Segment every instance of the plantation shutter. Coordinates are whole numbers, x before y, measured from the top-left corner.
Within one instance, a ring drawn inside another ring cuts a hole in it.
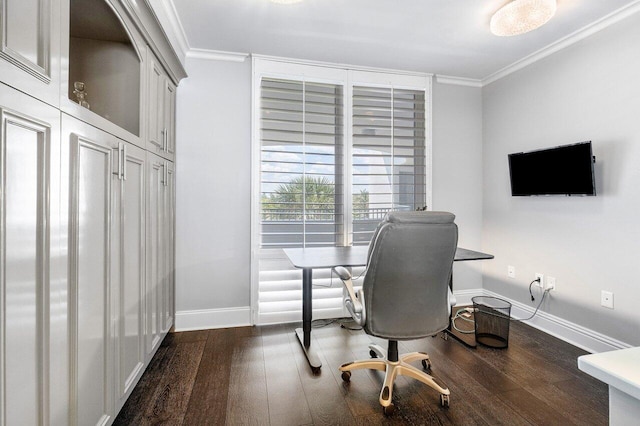
[[[425,94],[424,90],[406,90],[391,88],[353,86],[352,129],[353,133],[352,146],[352,214],[353,244],[368,244],[378,223],[389,210],[413,210],[424,207],[426,203],[426,147]]]
[[[283,252],[282,248],[341,245],[344,240],[343,123],[343,86],[337,85],[293,80],[262,78],[260,88],[260,225],[258,319],[259,324],[301,320],[301,271],[292,267]],[[314,271],[314,285],[313,298],[314,318],[326,318],[340,316],[342,312],[342,284],[327,271]]]

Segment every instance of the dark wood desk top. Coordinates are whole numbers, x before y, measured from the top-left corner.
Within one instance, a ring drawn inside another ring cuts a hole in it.
[[[288,248],[283,250],[294,267],[304,269],[314,269],[331,268],[335,266],[344,266],[349,267],[366,265],[366,258],[368,251],[368,246],[352,246],[348,247],[324,247],[302,248]],[[460,261],[481,260],[494,259],[493,255],[458,247],[455,256],[454,261]]]

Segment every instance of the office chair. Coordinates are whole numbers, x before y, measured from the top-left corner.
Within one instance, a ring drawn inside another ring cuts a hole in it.
[[[333,268],[347,289],[345,305],[357,324],[361,325],[367,334],[389,340],[386,356],[382,347],[373,343],[369,347],[372,358],[343,364],[340,368],[343,381],[350,382],[351,371],[358,369],[371,369],[385,371],[385,377],[379,400],[385,414],[393,413],[392,395],[394,382],[397,375],[405,375],[423,382],[440,393],[440,404],[445,407],[449,406],[449,389],[428,373],[431,368],[430,356],[423,352],[414,352],[398,357],[398,341],[417,339],[435,335],[448,327],[451,309],[451,293],[449,285],[453,262],[456,250],[458,233],[453,214],[445,212],[425,212],[404,211],[389,213],[379,225],[370,244],[367,265],[362,288],[355,294],[350,271],[343,267]],[[421,361],[424,371],[410,364],[415,361]]]

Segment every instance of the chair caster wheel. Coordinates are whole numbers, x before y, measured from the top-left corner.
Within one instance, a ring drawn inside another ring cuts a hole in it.
[[[351,372],[349,371],[343,371],[341,375],[342,379],[346,382],[350,382],[351,374]]]
[[[450,400],[449,395],[440,394],[440,405],[445,408],[449,408],[450,404]]]
[[[387,406],[383,406],[383,412],[385,416],[388,416],[393,414],[395,410],[395,408],[394,404],[391,404]]]
[[[369,353],[371,358],[377,358],[378,356],[376,352],[372,350],[370,350]]]
[[[319,367],[313,367],[311,368],[313,375],[319,375],[321,370],[321,368]]]
[[[424,370],[428,371],[431,370],[431,364],[430,360],[422,360],[421,362]]]

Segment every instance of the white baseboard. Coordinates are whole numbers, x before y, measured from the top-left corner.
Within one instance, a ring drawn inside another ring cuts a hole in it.
[[[481,289],[458,290],[454,290],[454,295],[456,299],[456,306],[463,306],[472,304],[471,298],[475,296],[480,296],[484,295],[484,290],[480,288]]]
[[[587,351],[593,353],[629,348],[631,345],[566,320],[543,311],[539,311],[534,318],[523,322],[529,325]],[[184,331],[247,326],[251,326],[251,307],[232,308],[185,311],[176,312],[175,331]],[[488,296],[497,297],[507,301],[512,304],[511,317],[516,318],[526,318],[532,315],[535,308],[484,289],[454,290],[458,305],[468,305],[472,304],[471,298],[475,296]]]
[[[176,312],[175,319],[175,331],[186,331],[221,328],[251,326],[251,310],[249,306],[243,307],[216,309],[181,311]]]
[[[539,310],[533,319],[523,322],[546,333],[558,338],[591,353],[596,353],[628,348],[632,346],[628,344],[548,313]],[[454,291],[457,301],[457,305],[468,305],[472,303],[471,298],[475,296],[490,296],[499,298],[507,301],[512,304],[511,315],[514,318],[527,318],[531,316],[535,310],[535,308],[514,300],[505,297],[499,294],[483,289]]]

